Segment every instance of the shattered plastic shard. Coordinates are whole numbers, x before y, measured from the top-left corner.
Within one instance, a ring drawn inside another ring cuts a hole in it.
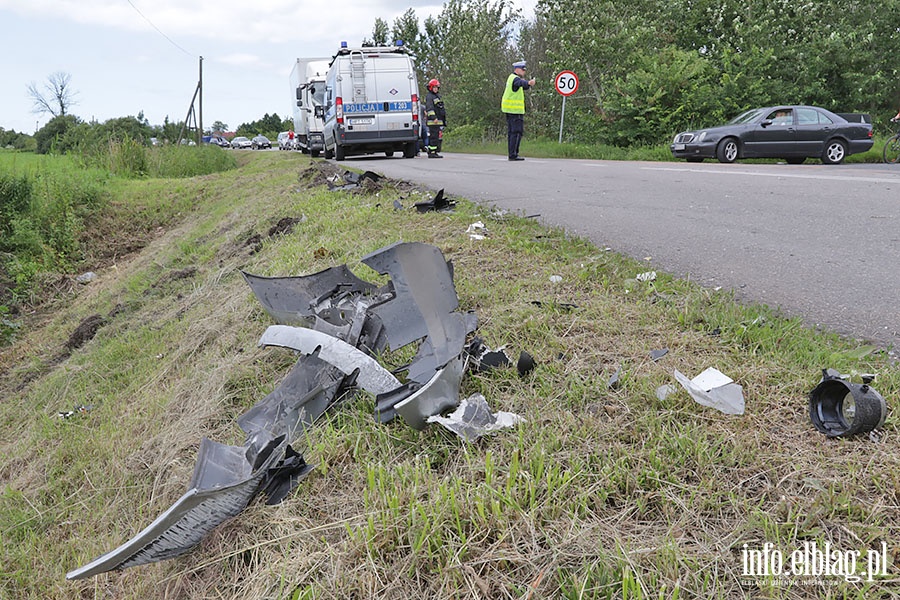
[[[475,394],[463,400],[455,411],[445,417],[438,415],[432,416],[427,419],[427,423],[438,423],[468,442],[473,442],[483,435],[500,429],[512,427],[520,423],[524,423],[524,419],[515,413],[503,412],[492,413],[483,395]]]
[[[427,244],[415,242],[401,242],[390,245],[364,257],[360,261],[382,274],[389,274],[395,296],[390,299],[370,307],[369,312],[379,317],[385,329],[390,348],[394,350],[424,338],[417,354],[409,368],[408,379],[424,384],[432,378],[434,371],[462,353],[469,327],[476,323],[463,313],[456,312],[458,301],[451,270],[439,249]]]
[[[250,288],[268,314],[279,324],[307,325],[315,313],[315,307],[323,297],[329,297],[341,293],[374,293],[376,286],[355,276],[345,264],[327,269],[314,274],[304,276],[268,277],[254,275],[241,271]]]
[[[677,370],[673,371],[675,378],[696,402],[702,405],[716,409],[726,414],[744,415],[745,405],[741,386],[716,369],[710,367],[691,381]]]
[[[274,325],[267,328],[259,342],[258,346],[277,346],[289,348],[309,355],[319,350],[318,357],[334,366],[348,376],[358,369],[357,382],[360,387],[374,394],[384,393],[400,386],[400,382],[374,359],[352,346],[341,340],[314,330],[284,325]]]
[[[414,205],[417,211],[421,213],[444,210],[452,207],[454,203],[445,199],[444,198],[444,190],[440,189],[431,201],[420,202]]]
[[[426,427],[428,417],[438,414],[459,404],[459,390],[464,368],[464,360],[462,356],[458,356],[447,365],[435,373],[431,380],[407,398],[393,406],[396,413],[401,415],[408,424],[415,429],[421,430]]]
[[[196,546],[207,533],[226,520],[242,511],[256,494],[261,481],[269,469],[283,453],[284,438],[269,439],[264,436],[249,447],[226,446],[206,439],[202,440],[194,473],[188,491],[174,504],[143,530],[120,547],[67,574],[69,580],[86,578],[109,571],[147,564],[180,556]]]

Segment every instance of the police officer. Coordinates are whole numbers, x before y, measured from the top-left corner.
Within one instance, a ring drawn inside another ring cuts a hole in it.
[[[425,108],[426,112],[426,124],[428,128],[428,142],[426,147],[428,158],[443,158],[439,153],[442,145],[442,132],[446,122],[446,115],[444,103],[439,95],[440,83],[437,79],[431,79],[427,84],[428,92],[426,96]]]
[[[513,63],[513,73],[508,76],[501,104],[501,111],[506,114],[508,130],[508,161],[521,161],[525,159],[518,155],[520,143],[524,132],[524,121],[525,105],[524,90],[528,90],[535,85],[535,79],[525,80],[526,62],[524,60]]]

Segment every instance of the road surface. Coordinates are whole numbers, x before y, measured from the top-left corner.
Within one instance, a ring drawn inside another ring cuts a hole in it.
[[[740,164],[533,159],[513,163],[498,155],[444,154],[444,159],[367,157],[351,158],[340,164],[419,183],[485,204],[531,215],[539,213],[541,221],[638,259],[651,258],[650,267],[694,280],[705,287],[733,289],[740,300],[779,307],[785,315],[799,316],[808,324],[888,347],[900,345],[900,278],[897,271],[900,264],[900,165]]]

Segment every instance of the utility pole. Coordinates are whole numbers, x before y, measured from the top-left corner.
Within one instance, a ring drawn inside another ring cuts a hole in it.
[[[199,57],[199,80],[186,115],[184,123],[178,137],[178,145],[184,139],[186,130],[189,134],[190,127],[192,120],[197,129],[196,143],[199,147],[202,143],[202,136],[203,132],[202,121],[202,66],[203,56]],[[194,110],[196,105],[199,110]]]
[[[200,146],[202,142],[203,128],[203,95],[202,91],[203,71],[202,62],[203,64],[203,57],[199,56],[199,81],[198,85],[199,91],[199,116],[197,145]]]

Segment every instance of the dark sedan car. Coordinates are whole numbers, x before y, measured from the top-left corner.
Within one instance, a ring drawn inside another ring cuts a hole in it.
[[[670,147],[675,158],[684,158],[691,162],[699,162],[706,158],[715,158],[724,163],[731,163],[740,158],[782,158],[791,164],[800,164],[807,158],[820,158],[824,164],[839,164],[849,155],[868,151],[873,145],[871,121],[869,115],[857,113],[838,114],[819,107],[809,106],[774,106],[748,110],[721,126],[678,133]]]
[[[252,149],[257,150],[257,149],[270,148],[272,147],[271,141],[266,137],[262,135],[258,135],[253,137],[251,141],[252,145]]]

